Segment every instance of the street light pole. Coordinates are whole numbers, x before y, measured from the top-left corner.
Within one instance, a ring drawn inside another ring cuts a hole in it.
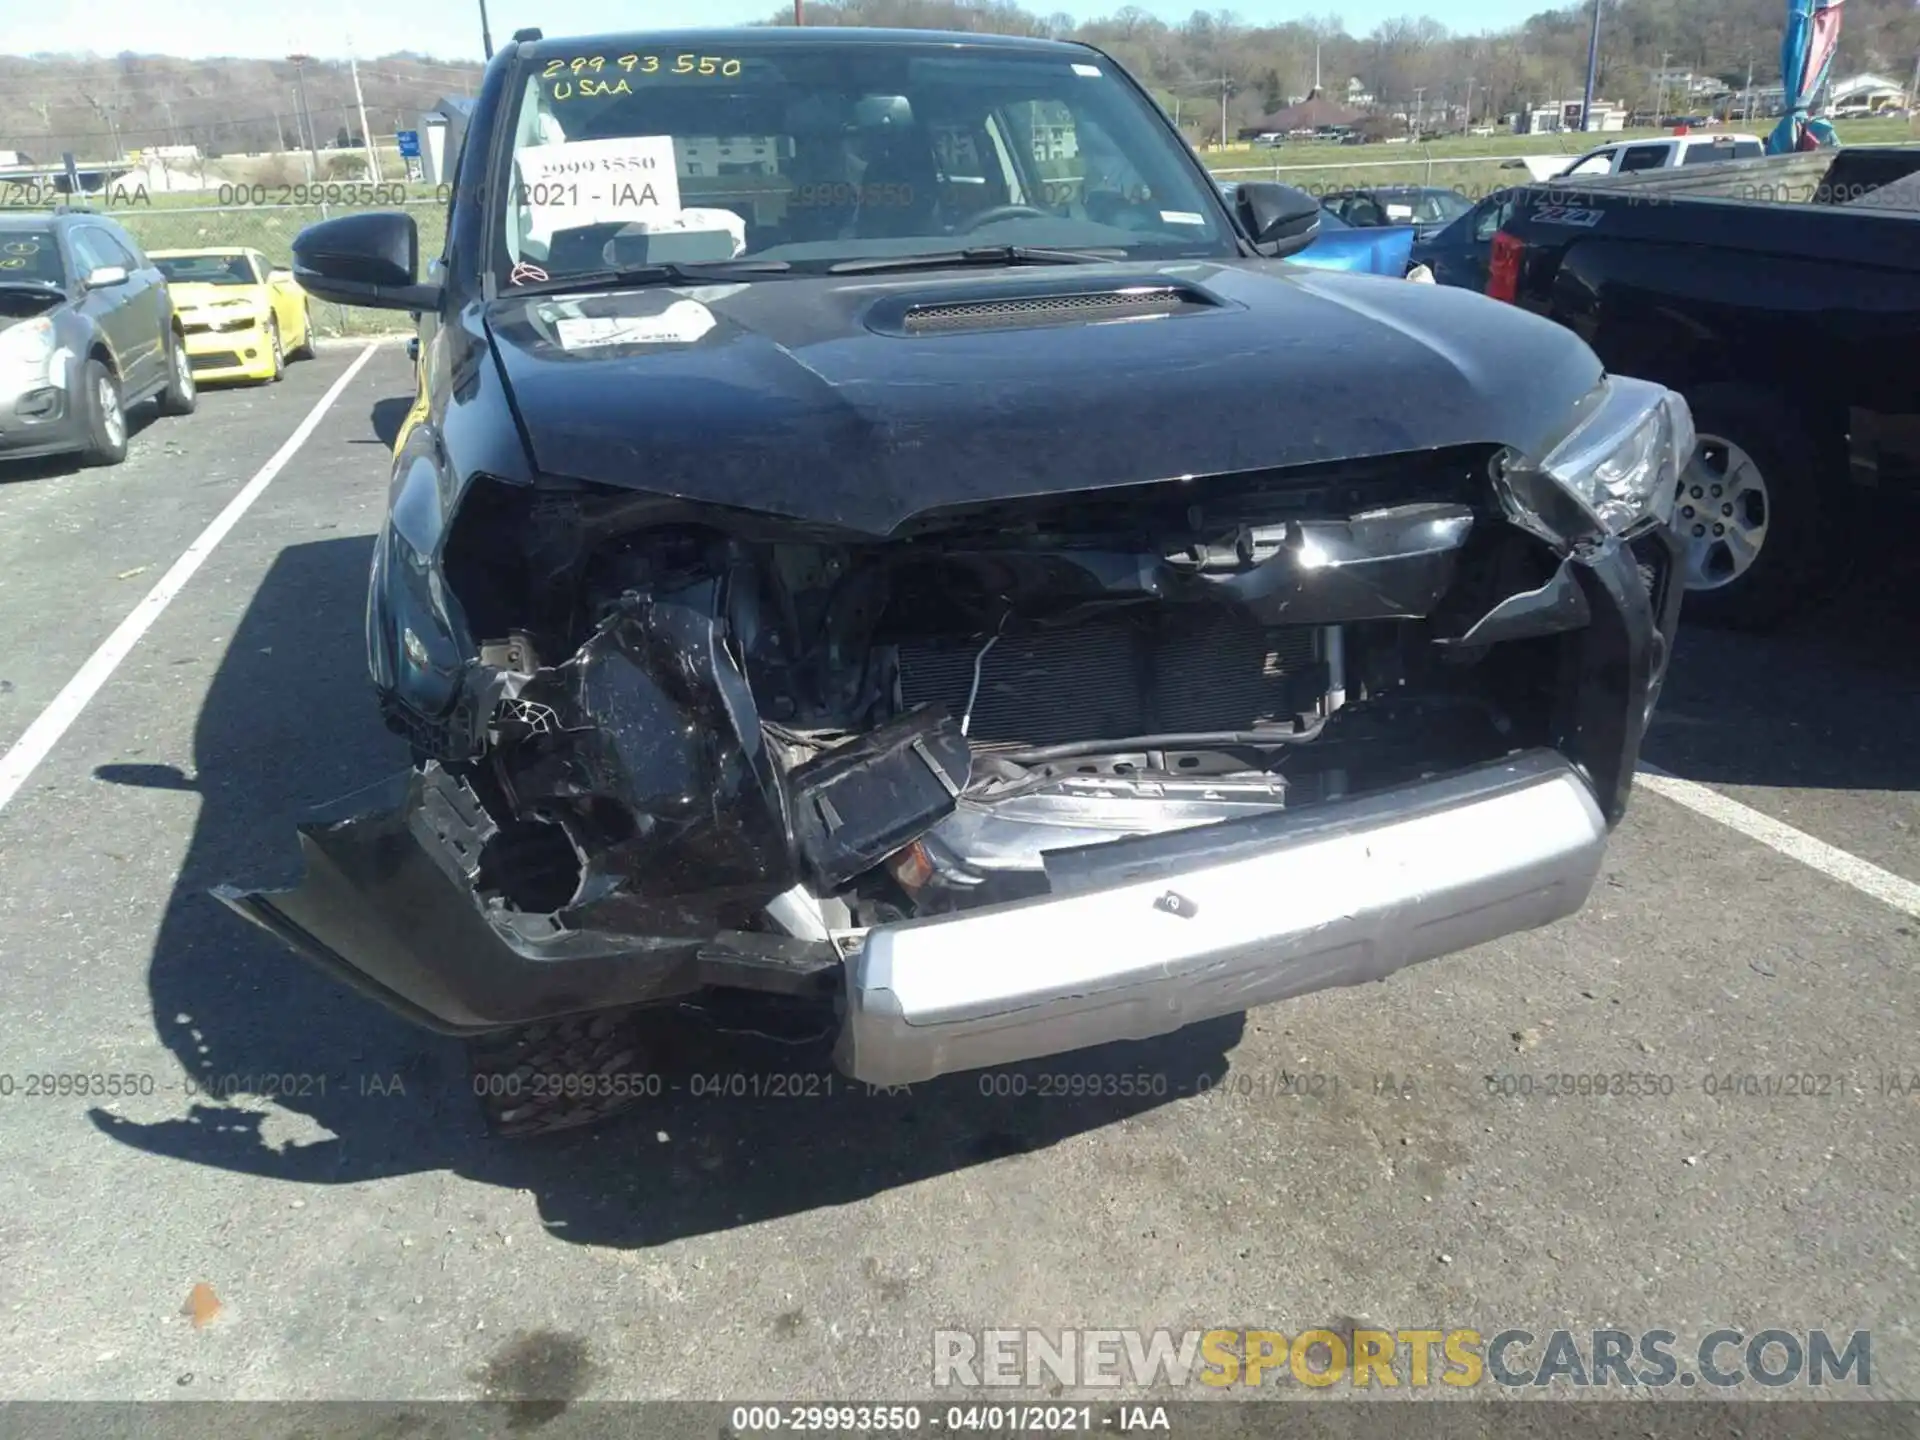
[[[1594,0],[1587,72],[1581,115],[1581,131],[1590,131],[1592,127],[1592,109],[1597,77],[1598,45],[1601,14],[1601,0]]]
[[[289,61],[295,65],[297,99],[313,168],[309,180],[320,179],[320,164],[317,152],[317,143],[304,81],[305,66],[313,57],[306,54],[295,54],[288,57]]]
[[[493,55],[493,50],[486,4],[486,0],[479,0],[479,7],[482,29],[484,57],[490,62]]]

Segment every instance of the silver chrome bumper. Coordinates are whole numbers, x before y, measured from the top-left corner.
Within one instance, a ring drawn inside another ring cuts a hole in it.
[[[847,1010],[835,1061],[853,1079],[893,1086],[1120,1040],[1145,1038],[1313,990],[1380,979],[1405,966],[1569,916],[1584,904],[1602,859],[1608,829],[1587,785],[1556,753],[1540,750],[1438,780],[1348,802],[1047,855],[1052,896],[949,917],[874,928],[847,962]]]

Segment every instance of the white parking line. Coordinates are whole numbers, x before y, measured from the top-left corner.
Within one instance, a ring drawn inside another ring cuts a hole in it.
[[[320,421],[378,348],[369,343],[343,372],[280,448],[243,487],[92,655],[0,760],[0,811],[7,805],[128,654],[213,551],[317,428]]]
[[[1682,779],[1643,762],[1636,773],[1636,783],[1805,865],[1913,917],[1920,918],[1920,885],[1820,840],[1699,783]]]

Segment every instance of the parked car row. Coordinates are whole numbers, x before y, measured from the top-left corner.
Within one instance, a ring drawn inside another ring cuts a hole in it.
[[[128,454],[130,410],[153,400],[164,415],[185,415],[195,410],[200,380],[278,381],[288,359],[312,354],[313,334],[306,299],[289,272],[274,269],[260,252],[239,247],[149,252],[109,217],[81,210],[0,217],[0,459],[72,455],[88,465],[116,465]]]

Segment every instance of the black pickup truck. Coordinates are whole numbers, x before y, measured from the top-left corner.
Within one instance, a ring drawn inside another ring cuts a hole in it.
[[[1920,332],[1920,149],[1862,147],[1565,187],[1557,184],[1518,189],[1495,241],[1486,293],[1555,319],[1582,336],[1610,372],[1658,381],[1688,397],[1701,445],[1678,498],[1674,522],[1688,546],[1686,610],[1690,618],[1755,630],[1777,623],[1814,591],[1843,555],[1847,528],[1879,512],[1879,501],[1920,501],[1920,388],[1912,370]]]

